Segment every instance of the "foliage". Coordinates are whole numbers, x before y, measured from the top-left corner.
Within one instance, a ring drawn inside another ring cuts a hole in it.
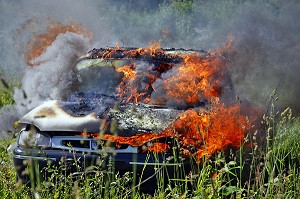
[[[2,90],[0,88],[0,107],[2,107],[9,104],[13,104],[14,102],[12,94],[10,91]]]
[[[179,13],[183,14],[187,14],[191,12],[192,10],[193,4],[193,0],[175,0],[171,1],[171,7]]]
[[[13,86],[12,86],[6,82],[3,78],[0,77],[0,108],[6,105],[13,104],[14,102],[12,92],[13,94]]]
[[[6,138],[0,140],[0,193],[0,198],[25,198],[29,196],[29,190],[23,185],[19,183],[16,183],[16,175],[15,170],[13,166],[12,155],[7,151],[7,147],[11,144],[10,140]]]

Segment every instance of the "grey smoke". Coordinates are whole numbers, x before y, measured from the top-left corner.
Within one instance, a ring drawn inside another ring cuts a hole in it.
[[[72,86],[77,80],[74,65],[79,57],[87,52],[90,46],[88,39],[78,34],[68,32],[63,34],[59,34],[54,42],[47,48],[43,54],[31,62],[36,63],[41,63],[34,67],[28,67],[24,72],[22,83],[22,88],[15,90],[14,95],[15,105],[9,107],[3,111],[0,116],[0,125],[3,131],[12,130],[12,124],[25,113],[47,100],[60,99],[64,98],[71,90]]]
[[[77,78],[74,66],[76,64],[76,60],[89,49],[89,44],[88,39],[74,33],[67,32],[63,34],[59,34],[54,42],[47,48],[43,54],[31,62],[36,63],[42,63],[34,67],[29,68],[25,71],[22,82],[22,88],[15,91],[14,99],[15,99],[18,106],[20,102],[24,104],[24,101],[28,101],[26,109],[29,110],[35,107],[45,100],[60,99],[68,94],[70,88]],[[24,98],[23,91],[27,95],[26,99]]]
[[[267,109],[270,102],[270,96],[275,89],[279,100],[275,105],[278,109],[282,109],[286,107],[291,107],[294,113],[300,114],[300,106],[298,102],[300,78],[298,76],[300,69],[300,37],[297,35],[300,30],[300,24],[296,22],[300,15],[300,3],[290,3],[286,2],[281,8],[268,7],[258,8],[253,5],[244,6],[237,10],[236,15],[232,20],[222,26],[222,32],[217,32],[216,34],[232,33],[235,37],[235,43],[234,47],[236,50],[232,58],[231,69],[232,79],[238,94],[252,102],[264,105]]]
[[[1,109],[0,122],[1,130],[6,131],[9,121],[13,121],[25,112],[45,100],[59,98],[66,94],[74,79],[74,73],[72,73],[71,65],[79,54],[83,54],[91,47],[100,47],[113,46],[118,42],[120,46],[145,47],[152,40],[161,40],[162,47],[191,48],[208,50],[218,48],[227,41],[229,34],[234,36],[233,53],[229,55],[230,59],[229,66],[237,96],[267,107],[270,93],[278,87],[277,91],[279,99],[278,106],[283,108],[289,106],[293,108],[294,112],[300,113],[300,106],[298,102],[300,91],[299,65],[300,61],[300,39],[299,35],[300,25],[297,21],[300,16],[300,2],[291,0],[283,2],[274,0],[264,1],[241,1],[235,3],[224,1],[216,1],[194,0],[194,5],[190,10],[183,12],[170,5],[171,1],[153,1],[153,5],[146,0],[137,1],[125,0],[93,0],[89,1],[79,0],[75,2],[71,0],[56,0],[50,1],[28,0],[1,0],[0,5],[0,76],[13,83],[22,83],[22,88],[15,91],[16,106],[8,108],[13,111]],[[63,23],[74,21],[80,23],[95,34],[94,45],[89,46],[86,39],[74,34],[60,35],[57,39],[56,44],[48,48],[46,52],[35,61],[42,60],[46,62],[35,68],[29,68],[24,62],[24,55],[19,52],[26,52],[26,45],[33,33],[39,33],[46,25],[48,18]],[[29,32],[23,24],[29,20],[38,20],[31,24]],[[162,30],[168,30],[170,34],[164,34]],[[24,99],[24,95],[22,89],[28,98]],[[8,119],[9,115],[15,116]]]

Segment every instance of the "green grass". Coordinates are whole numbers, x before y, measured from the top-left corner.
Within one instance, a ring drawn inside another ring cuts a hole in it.
[[[4,106],[9,104],[13,104],[14,102],[11,92],[7,91],[3,89],[2,91],[0,88],[0,107],[4,107]]]
[[[6,80],[0,77],[0,108],[10,104],[12,104],[14,103],[13,96],[13,89],[14,89],[12,85],[8,83],[7,82]]]
[[[4,139],[2,138],[0,142],[0,181],[1,179],[0,186],[0,198],[25,198],[30,195],[29,194],[30,192],[23,185],[16,182],[16,177],[15,170],[13,166],[13,164],[12,155],[8,153],[6,149],[9,145],[11,141],[8,138]]]

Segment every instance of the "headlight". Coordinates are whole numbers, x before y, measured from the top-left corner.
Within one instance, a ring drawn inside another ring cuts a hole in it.
[[[46,148],[51,146],[51,138],[48,136],[39,132],[37,128],[33,127],[29,128],[23,129],[20,131],[18,142],[18,145],[25,148],[32,148],[37,147]]]

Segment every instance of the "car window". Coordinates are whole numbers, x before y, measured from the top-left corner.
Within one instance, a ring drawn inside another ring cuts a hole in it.
[[[114,66],[102,64],[101,62],[96,64],[89,63],[89,64],[82,67],[77,70],[78,86],[78,88],[77,88],[79,92],[93,92],[105,94],[110,95],[114,95],[116,91],[116,89],[120,82],[122,77],[122,73],[117,72],[114,67]]]

